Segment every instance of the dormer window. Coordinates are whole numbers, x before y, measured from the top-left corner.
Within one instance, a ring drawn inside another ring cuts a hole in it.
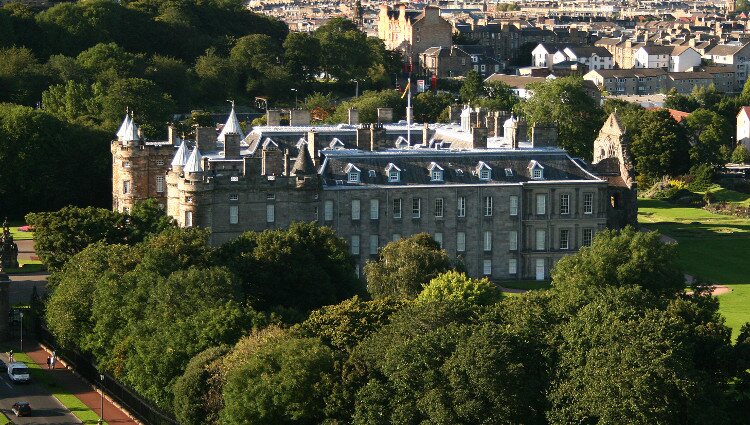
[[[529,165],[530,172],[531,178],[535,180],[539,180],[544,179],[544,168],[541,164],[534,160],[532,160]]]
[[[370,170],[369,169],[368,174],[370,178],[375,178],[376,176],[376,171],[374,170]]]
[[[347,174],[347,179],[348,183],[359,183],[360,181],[360,176],[361,170],[354,165],[350,163],[349,163],[345,169],[345,171]]]
[[[332,149],[344,149],[345,146],[343,142],[339,139],[337,138],[333,138],[329,146]]]
[[[430,180],[434,182],[440,182],[444,180],[444,172],[443,168],[436,163],[432,162],[429,167],[430,175]]]
[[[399,136],[395,143],[396,148],[399,149],[405,149],[409,147],[409,143],[407,139],[402,136]]]
[[[512,177],[513,175],[513,170],[510,168],[505,168],[505,173],[506,177]]]
[[[492,171],[491,167],[488,166],[485,162],[481,161],[480,161],[477,168],[478,168],[478,173],[480,181],[481,180],[489,180],[491,179]]]
[[[389,163],[385,170],[386,170],[388,177],[388,182],[400,182],[400,175],[401,169],[396,166],[392,163]]]

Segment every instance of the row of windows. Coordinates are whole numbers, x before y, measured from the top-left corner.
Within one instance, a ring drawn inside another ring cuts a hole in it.
[[[156,193],[163,193],[165,190],[165,180],[164,176],[156,176],[155,180],[156,186]],[[132,189],[130,180],[124,180],[122,183],[122,194],[130,194]]]
[[[534,248],[537,252],[546,250],[546,229],[537,229],[535,233],[535,241]],[[558,246],[560,250],[567,250],[571,249],[569,229],[561,229],[559,235]],[[484,252],[491,252],[493,244],[493,232],[486,230],[483,234],[482,247]],[[456,232],[456,252],[462,253],[466,251],[466,232]],[[508,232],[508,251],[518,251],[518,232],[514,230]],[[377,255],[379,244],[379,235],[369,235],[369,255]],[[587,246],[591,245],[593,239],[594,229],[587,228],[582,230],[582,246]],[[360,255],[360,235],[351,235],[351,253],[354,255]],[[433,234],[433,238],[443,249],[443,233],[438,232]],[[401,234],[395,233],[392,237],[393,242],[401,239]]]
[[[433,216],[437,218],[445,217],[445,202],[443,198],[435,198],[433,208]],[[535,210],[537,215],[544,215],[547,211],[546,204],[547,194],[537,194]],[[570,214],[570,194],[560,194],[559,214],[564,215]],[[482,212],[485,217],[491,217],[493,213],[493,196],[484,196],[482,200]],[[593,193],[583,193],[583,214],[593,214]],[[412,198],[411,213],[413,218],[421,218],[422,212],[422,198]],[[351,220],[361,220],[361,202],[358,198],[351,201]],[[402,198],[396,198],[391,201],[393,218],[402,219]],[[456,212],[457,217],[466,217],[466,197],[457,197]],[[378,199],[370,199],[370,219],[379,219],[380,204]],[[324,221],[333,221],[333,200],[326,200],[324,206]],[[518,215],[518,197],[512,194],[509,198],[509,215],[514,216]]]

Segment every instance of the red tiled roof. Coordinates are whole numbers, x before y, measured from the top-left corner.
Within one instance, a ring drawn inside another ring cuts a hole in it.
[[[645,108],[651,110],[667,109],[673,119],[678,123],[685,119],[686,117],[690,115],[690,113],[677,110],[673,109],[656,107]]]

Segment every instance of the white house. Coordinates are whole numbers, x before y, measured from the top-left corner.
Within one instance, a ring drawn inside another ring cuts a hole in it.
[[[736,85],[738,89],[743,87],[748,75],[748,70],[750,67],[750,43],[745,44],[735,43],[730,44],[723,44],[717,45],[706,52],[704,58],[711,60],[716,64],[733,65],[735,69]]]
[[[701,54],[693,48],[689,46],[675,46],[671,53],[669,67],[669,71],[674,72],[684,72],[701,64]]]
[[[647,46],[643,46],[638,49],[635,54],[635,68],[663,68],[665,69],[669,67],[670,59],[674,46],[648,45]]]
[[[547,43],[539,43],[532,51],[532,64],[534,67],[547,68],[551,68],[553,64],[553,55],[557,52],[559,48],[557,44]]]
[[[554,64],[570,61],[577,62],[586,65],[589,70],[608,69],[613,69],[613,61],[611,53],[602,47],[592,46],[569,46],[555,53],[553,57]]]
[[[744,105],[740,110],[737,116],[736,125],[737,123],[736,139],[738,144],[741,143],[747,148],[750,149],[750,107]]]

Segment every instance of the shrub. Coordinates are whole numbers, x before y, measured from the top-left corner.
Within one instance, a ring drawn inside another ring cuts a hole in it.
[[[750,162],[750,151],[743,145],[738,145],[732,153],[731,158],[731,162],[735,163],[742,164]]]
[[[712,185],[714,173],[713,167],[708,164],[702,164],[693,167],[690,172],[692,179],[687,186],[687,188],[693,191],[704,191]]]

